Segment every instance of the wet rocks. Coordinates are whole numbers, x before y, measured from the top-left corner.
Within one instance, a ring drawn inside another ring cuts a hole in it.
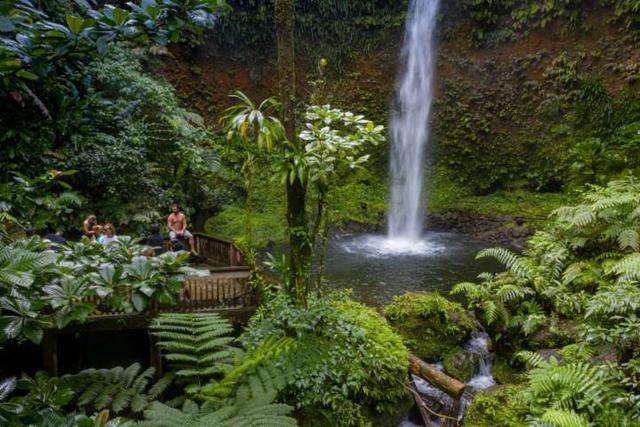
[[[465,382],[469,381],[473,376],[479,363],[480,359],[479,355],[466,350],[460,347],[454,347],[446,354],[443,360],[443,364],[445,373],[455,378]]]

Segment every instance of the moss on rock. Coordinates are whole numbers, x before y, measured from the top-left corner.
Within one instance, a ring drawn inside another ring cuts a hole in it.
[[[437,292],[410,292],[403,295],[395,297],[392,303],[385,308],[385,316],[393,328],[403,337],[408,348],[418,357],[432,361],[441,359],[451,348],[461,345],[475,329],[475,324],[460,304],[450,301],[443,297]]]
[[[500,384],[515,384],[520,382],[519,376],[521,372],[517,369],[511,366],[508,361],[500,357],[496,357],[493,365],[492,372],[495,380]]]
[[[465,382],[471,379],[479,362],[479,357],[478,355],[465,350],[460,347],[455,347],[446,354],[443,360],[444,371],[449,375],[461,381]]]
[[[519,386],[497,386],[489,389],[478,392],[474,397],[465,415],[464,422],[464,427],[523,427],[527,425],[525,418],[527,411],[527,407],[520,400],[517,395],[522,388]]]

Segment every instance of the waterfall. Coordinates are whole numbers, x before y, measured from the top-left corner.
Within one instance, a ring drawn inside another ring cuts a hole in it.
[[[414,242],[419,240],[422,234],[423,221],[420,202],[422,190],[423,172],[422,167],[425,148],[428,142],[430,130],[429,120],[433,97],[433,79],[436,60],[436,53],[434,40],[437,16],[440,0],[411,0],[405,30],[404,45],[401,54],[402,70],[399,77],[395,104],[390,123],[392,141],[391,160],[392,183],[391,190],[391,201],[388,230],[388,238]]]

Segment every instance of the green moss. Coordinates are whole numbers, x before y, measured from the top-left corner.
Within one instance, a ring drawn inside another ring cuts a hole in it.
[[[515,384],[520,382],[520,377],[519,379],[520,371],[517,369],[512,367],[505,358],[497,357],[494,361],[493,366],[492,373],[496,381],[501,384]]]
[[[384,313],[393,328],[405,339],[405,345],[418,356],[428,360],[439,360],[452,348],[464,342],[475,328],[474,322],[469,318],[461,305],[450,301],[443,297],[437,292],[410,292],[401,296],[395,297],[392,303],[386,307]]]
[[[474,398],[465,415],[464,422],[464,427],[523,427],[528,425],[525,421],[525,416],[527,413],[527,408],[520,400],[517,395],[522,388],[518,386],[497,386],[477,393]]]
[[[358,171],[344,184],[335,189],[331,197],[332,218],[335,223],[342,224],[349,222],[353,222],[377,226],[381,226],[384,220],[384,214],[387,208],[386,197],[388,191],[386,182],[379,177],[375,176],[375,172],[367,169],[363,169]]]
[[[465,190],[445,186],[442,190],[438,189],[432,197],[429,206],[432,212],[441,212],[461,210],[486,215],[508,215],[543,220],[555,209],[568,204],[574,197],[568,193],[536,193],[524,191],[500,191],[486,196],[476,196],[465,194]]]
[[[479,361],[479,357],[476,355],[467,351],[460,347],[454,347],[444,356],[443,363],[444,369],[447,374],[455,378],[465,382],[472,378],[476,367]]]

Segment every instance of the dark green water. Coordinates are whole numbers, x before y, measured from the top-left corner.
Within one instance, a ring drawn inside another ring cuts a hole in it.
[[[327,250],[326,269],[326,278],[331,287],[340,288],[352,288],[356,299],[370,305],[379,306],[390,302],[393,297],[409,291],[427,291],[438,290],[444,295],[448,294],[453,285],[462,281],[475,280],[478,274],[484,271],[495,271],[498,267],[495,261],[488,259],[475,260],[478,251],[492,245],[474,240],[468,235],[457,233],[429,232],[421,242],[390,242],[383,236],[355,234],[337,236],[329,242]]]

